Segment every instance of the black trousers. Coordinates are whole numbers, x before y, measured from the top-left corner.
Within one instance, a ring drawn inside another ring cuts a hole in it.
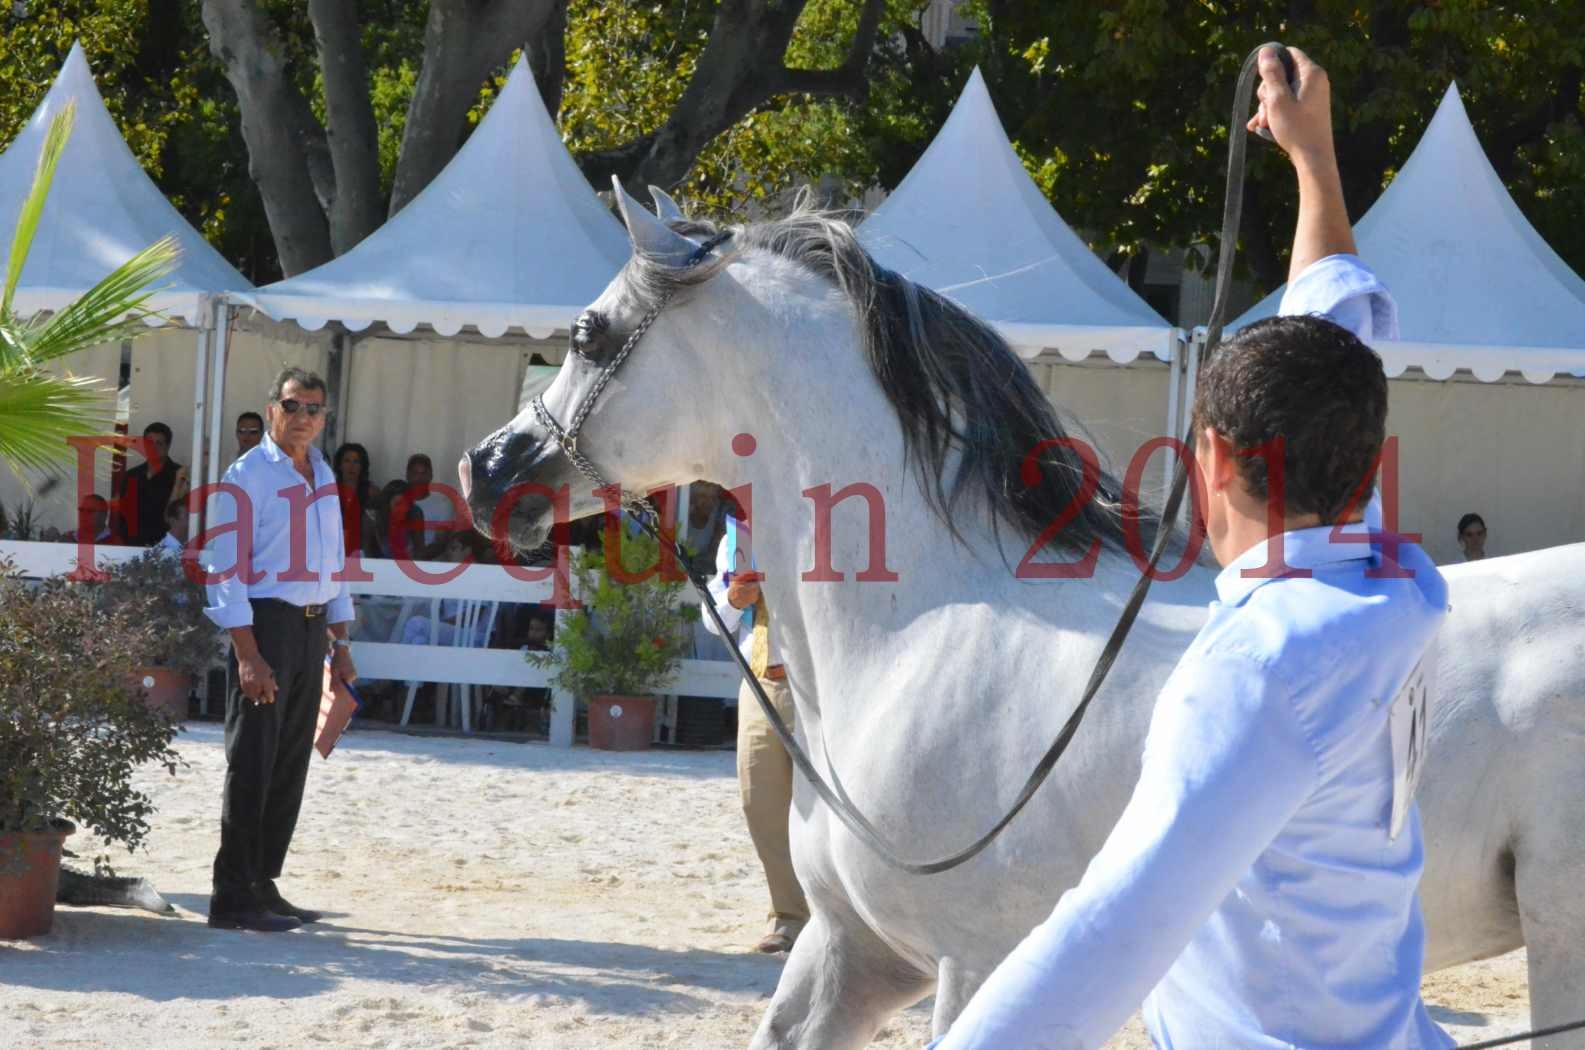
[[[251,601],[254,617],[253,632],[261,655],[272,671],[277,688],[274,704],[254,704],[236,687],[227,698],[225,737],[227,764],[223,798],[220,847],[214,862],[212,907],[231,910],[253,906],[258,884],[279,877],[296,826],[311,756],[323,684],[323,664],[328,645],[327,627],[323,612],[309,617],[303,608],[271,598]],[[234,650],[230,661],[234,679],[240,681]]]

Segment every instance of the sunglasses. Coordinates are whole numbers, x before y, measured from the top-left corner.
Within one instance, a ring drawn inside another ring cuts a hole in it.
[[[289,415],[294,415],[301,409],[310,417],[317,417],[328,409],[324,403],[305,403],[289,397],[278,402],[279,407]]]

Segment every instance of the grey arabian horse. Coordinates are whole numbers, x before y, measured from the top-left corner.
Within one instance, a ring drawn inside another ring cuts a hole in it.
[[[1070,711],[1139,569],[1127,551],[1133,521],[1109,476],[1085,491],[1083,462],[1032,377],[991,329],[927,290],[874,265],[846,225],[812,212],[741,228],[705,254],[699,248],[715,231],[666,209],[667,223],[620,194],[634,257],[574,327],[573,350],[543,400],[469,451],[462,474],[475,519],[527,549],[542,541],[556,515],[583,516],[602,506],[555,433],[577,422],[575,452],[629,491],[646,491],[702,477],[738,488],[752,505],[755,547],[796,703],[797,735],[824,774],[836,769],[858,809],[917,860],[936,859],[974,840],[1000,816]],[[1448,568],[1453,611],[1439,641],[1441,676],[1420,800],[1428,858],[1421,890],[1432,968],[1528,947],[1533,1020],[1539,1026],[1573,1020],[1585,998],[1585,689],[1584,544]],[[1079,878],[1130,797],[1153,700],[1213,598],[1213,568],[1196,561],[1178,580],[1158,583],[1073,746],[1026,811],[971,863],[936,877],[901,876],[854,839],[800,780],[792,820],[794,860],[814,915],[792,952],[752,1047],[830,1050],[863,1047],[891,1013],[935,992],[935,1031],[943,1032],[990,970]],[[1585,1033],[1550,1039],[1548,1049],[1585,1048]]]

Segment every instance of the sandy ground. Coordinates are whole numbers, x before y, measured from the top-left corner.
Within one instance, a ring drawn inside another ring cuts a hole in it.
[[[174,778],[150,770],[139,775],[160,806],[146,854],[125,860],[120,870],[149,877],[181,910],[177,919],[109,909],[58,909],[53,934],[30,942],[0,944],[0,1043],[9,1048],[55,1047],[264,1048],[676,1048],[726,1050],[746,1047],[777,980],[782,960],[750,954],[764,908],[763,883],[740,815],[731,752],[654,752],[620,755],[494,741],[418,738],[383,732],[353,732],[328,762],[314,761],[305,810],[282,889],[297,903],[331,910],[328,923],[277,936],[212,931],[205,926],[210,864],[217,842],[223,757],[218,726],[195,723],[178,746],[189,765]],[[1523,955],[1517,954],[1429,977],[1425,992],[1439,1020],[1464,1042],[1524,1029],[1527,1013]],[[928,1002],[891,1021],[873,1046],[918,1049],[929,1041]],[[1109,1045],[1112,1050],[1149,1047],[1137,1021]],[[78,838],[76,851],[91,856],[92,843]]]

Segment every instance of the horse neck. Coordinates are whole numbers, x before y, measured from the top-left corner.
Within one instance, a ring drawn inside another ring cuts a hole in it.
[[[953,515],[956,535],[926,499],[921,473],[905,457],[901,423],[865,360],[852,310],[835,302],[824,284],[800,301],[797,288],[760,289],[740,276],[735,293],[757,298],[755,305],[711,303],[711,316],[758,318],[751,330],[721,332],[713,400],[731,406],[716,447],[726,450],[735,435],[752,434],[753,454],[719,453],[703,474],[739,488],[752,507],[752,546],[782,654],[792,671],[809,679],[839,677],[863,661],[867,649],[897,642],[898,635],[946,604],[978,617],[1031,601],[1027,586],[1013,574],[1030,541],[1009,525],[994,531],[978,497],[967,494]],[[1096,586],[1042,588],[1044,609],[1077,630],[1106,630],[1114,610]],[[1102,578],[1116,578],[1118,559],[1107,554],[1099,571]]]

